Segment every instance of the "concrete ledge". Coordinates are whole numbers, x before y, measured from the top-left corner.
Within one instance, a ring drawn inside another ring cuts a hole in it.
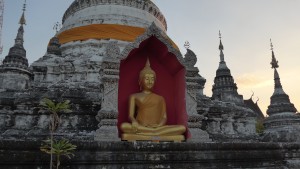
[[[300,168],[300,144],[286,143],[176,143],[164,142],[160,143],[146,142],[83,142],[78,141],[72,142],[78,146],[75,157],[71,160],[63,159],[62,164],[62,168],[82,169],[98,169],[102,168],[117,169],[121,168],[125,169],[158,168],[177,168],[194,169],[199,168],[204,169],[223,168],[221,169],[231,168],[259,168],[263,169],[274,168]],[[49,155],[44,154],[39,151],[40,142],[34,141],[2,141],[0,143],[0,168],[11,169],[38,169],[49,168],[48,164],[50,159]]]

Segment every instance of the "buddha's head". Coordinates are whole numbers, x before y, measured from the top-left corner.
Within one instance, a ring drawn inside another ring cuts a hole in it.
[[[156,73],[151,69],[149,60],[148,58],[145,66],[140,72],[139,77],[139,83],[141,88],[145,90],[151,90],[153,88],[155,81],[156,77]]]

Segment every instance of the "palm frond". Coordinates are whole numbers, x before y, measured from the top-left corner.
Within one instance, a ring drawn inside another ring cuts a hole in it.
[[[62,102],[56,103],[51,100],[47,98],[43,98],[40,102],[40,106],[44,109],[48,110],[51,113],[57,113],[61,111],[66,112],[64,113],[68,113],[72,111],[68,108],[70,108],[70,103],[69,105],[70,101],[68,100],[66,100]]]
[[[61,156],[61,155],[65,156],[70,159],[71,158],[75,156],[74,153],[75,149],[76,151],[77,146],[69,142],[69,140],[64,139],[58,140],[54,140],[53,143],[52,150],[51,147],[51,141],[49,138],[48,140],[44,140],[42,146],[40,148],[41,151],[47,153],[47,154],[51,154],[51,149],[53,154]]]

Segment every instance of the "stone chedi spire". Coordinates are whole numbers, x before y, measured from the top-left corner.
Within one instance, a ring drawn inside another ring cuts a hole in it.
[[[36,61],[31,64],[30,69],[31,69],[34,76],[33,83],[32,83],[34,87],[38,86],[44,88],[48,88],[47,87],[52,84],[48,82],[50,81],[54,81],[55,83],[55,79],[60,79],[59,77],[51,76],[54,74],[59,76],[58,72],[54,72],[58,70],[60,70],[56,68],[60,66],[62,67],[62,65],[59,65],[61,58],[62,54],[61,49],[61,45],[59,41],[59,38],[56,36],[58,31],[59,30],[61,25],[57,22],[54,26],[53,29],[56,31],[56,35],[50,39],[50,40],[47,47],[47,51],[45,55]],[[72,72],[68,72],[66,73],[70,73]]]
[[[212,90],[213,93],[212,98],[215,99],[223,101],[236,102],[234,103],[242,104],[243,102],[243,97],[237,93],[237,86],[232,76],[231,75],[230,69],[227,67],[224,56],[224,52],[223,54],[224,47],[221,40],[221,33],[219,32],[220,43],[219,45],[220,55],[220,59],[219,66],[216,72],[216,76],[214,80],[214,84]]]
[[[285,93],[281,84],[279,74],[277,70],[278,66],[279,68],[278,62],[275,57],[274,51],[273,50],[273,46],[271,42],[272,58],[271,65],[274,70],[274,79],[275,87],[273,95],[271,97],[271,103],[269,107],[268,105],[268,109],[267,112],[269,116],[273,115],[273,114],[285,112],[290,112],[294,113],[297,111],[293,104],[290,101],[289,96]]]
[[[197,61],[197,57],[195,53],[190,49],[189,50],[190,46],[189,41],[185,42],[184,47],[186,48],[187,52],[185,55],[184,62],[186,68],[187,74],[186,72],[187,87],[193,89],[198,89],[196,90],[200,93],[197,94],[203,95],[203,91],[205,83],[206,83],[206,79],[199,74],[199,69],[196,67],[195,66]]]
[[[202,77],[199,73],[199,69],[195,66],[197,61],[197,57],[195,53],[191,50],[189,49],[190,45],[188,41],[186,41],[184,45],[187,51],[186,55],[185,53],[184,63],[186,70],[186,84],[187,88],[186,99],[186,107],[188,114],[188,127],[192,137],[189,141],[194,142],[202,142],[211,141],[207,132],[201,129],[201,125],[203,117],[204,116],[198,114],[197,109],[197,98],[200,97],[204,97],[203,92],[204,87],[206,80],[206,79]]]
[[[19,21],[20,26],[16,37],[14,46],[10,48],[8,55],[7,55],[3,61],[3,67],[9,68],[10,67],[20,68],[28,70],[28,61],[26,57],[26,51],[23,46],[24,40],[24,27],[23,27],[26,23],[25,16],[26,4],[24,4],[23,8],[23,12],[21,17]]]
[[[61,51],[60,47],[61,45],[59,41],[59,38],[56,36],[58,32],[61,27],[61,25],[58,21],[57,24],[56,22],[53,28],[56,32],[56,35],[50,39],[47,49],[47,54],[61,55]]]
[[[20,26],[16,37],[14,46],[10,48],[8,55],[7,55],[3,61],[3,65],[1,65],[0,70],[0,75],[3,79],[0,84],[0,88],[3,89],[23,89],[28,88],[29,84],[29,80],[32,74],[31,73],[28,67],[28,61],[26,57],[26,51],[23,46],[24,40],[24,26],[26,23],[25,17],[26,1],[25,2],[23,6],[23,12],[21,17],[19,21]]]
[[[271,97],[271,102],[267,110],[267,114],[269,115],[264,122],[265,129],[264,137],[264,141],[274,141],[283,142],[300,141],[300,136],[299,138],[300,130],[299,128],[300,124],[300,116],[295,114],[297,111],[293,104],[290,101],[289,96],[285,93],[281,84],[279,74],[277,70],[279,66],[273,50],[273,46],[271,41],[272,60],[271,63],[271,68],[274,69],[274,78],[275,88],[272,96]]]

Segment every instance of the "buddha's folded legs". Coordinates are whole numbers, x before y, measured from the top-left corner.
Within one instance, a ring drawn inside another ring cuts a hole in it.
[[[158,136],[163,136],[178,135],[182,135],[186,130],[185,126],[181,125],[169,125],[158,127],[152,128],[139,125],[140,126],[134,127],[132,124],[128,123],[123,123],[121,126],[121,130],[125,133],[137,134],[141,135]]]

